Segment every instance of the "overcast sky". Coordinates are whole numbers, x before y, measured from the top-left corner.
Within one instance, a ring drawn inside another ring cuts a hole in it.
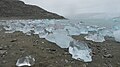
[[[106,12],[111,13],[120,12],[120,0],[22,0],[26,3],[33,4],[33,5],[37,5],[51,12],[53,12],[64,16],[68,15],[72,15],[82,13],[94,13],[103,12],[101,13],[105,12],[108,13]]]

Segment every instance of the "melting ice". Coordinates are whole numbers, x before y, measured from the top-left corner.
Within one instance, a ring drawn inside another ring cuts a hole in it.
[[[92,53],[92,50],[88,47],[86,43],[77,41],[72,41],[71,43],[70,41],[69,53],[72,54],[72,58],[86,62],[91,62],[92,60],[92,58],[90,54]]]
[[[114,36],[116,41],[120,42],[120,30],[114,32]]]
[[[84,62],[88,62],[92,61],[92,59],[90,55],[89,55],[91,51],[87,46],[88,45],[82,42],[75,41],[71,36],[73,35],[77,35],[86,34],[85,38],[88,40],[91,40],[95,42],[101,42],[105,41],[105,36],[115,37],[115,40],[119,42],[120,42],[120,33],[119,35],[120,31],[120,25],[116,26],[115,27],[110,29],[105,28],[101,27],[103,28],[96,26],[92,26],[86,25],[83,23],[71,22],[68,20],[8,20],[4,22],[0,22],[0,25],[4,26],[4,28],[6,31],[6,33],[12,33],[16,31],[20,31],[28,35],[35,34],[39,34],[37,35],[41,38],[44,38],[49,41],[55,43],[62,48],[69,48],[69,52],[71,53],[73,58],[77,59],[84,60]],[[90,32],[95,32],[93,33]]]
[[[25,56],[27,57],[23,57],[17,60],[16,66],[20,67],[23,66],[31,66],[35,64],[35,59],[34,58],[30,56]]]

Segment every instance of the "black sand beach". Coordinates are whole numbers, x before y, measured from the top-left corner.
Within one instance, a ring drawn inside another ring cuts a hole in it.
[[[23,32],[8,33],[4,33],[4,30],[0,31],[0,67],[16,67],[16,63],[19,58],[22,57],[30,55],[35,58],[35,65],[31,67],[119,67],[120,65],[120,58],[119,60],[120,55],[119,50],[120,52],[120,43],[116,42],[113,40],[109,38],[106,39],[108,40],[102,43],[96,43],[91,41],[87,41],[82,37],[85,35],[77,36],[73,36],[73,38],[77,40],[84,41],[88,44],[89,44],[89,47],[92,48],[93,54],[92,52],[93,57],[93,61],[89,63],[86,63],[72,59],[71,55],[68,53],[67,49],[63,49],[56,45],[56,44],[49,42],[44,39],[40,39],[37,35],[33,35],[29,36],[22,33]]]

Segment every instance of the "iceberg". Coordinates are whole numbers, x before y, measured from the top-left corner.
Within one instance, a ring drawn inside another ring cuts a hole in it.
[[[92,52],[92,51],[85,42],[75,41],[76,40],[70,42],[69,50],[69,53],[72,54],[72,58],[82,61],[87,62],[91,62],[92,60],[92,56],[90,55]]]

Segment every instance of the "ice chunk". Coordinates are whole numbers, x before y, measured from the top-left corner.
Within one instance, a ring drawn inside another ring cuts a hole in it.
[[[54,27],[50,25],[51,26],[47,26],[46,29],[45,27],[46,31],[51,32],[56,29]]]
[[[64,29],[57,29],[59,30],[54,30],[53,33],[60,34],[69,35],[69,34],[68,30]]]
[[[95,42],[104,42],[105,41],[104,36],[97,34],[90,34],[87,36],[85,36],[86,41],[87,40],[91,40]]]
[[[62,34],[56,33],[52,33],[54,34],[49,34],[45,39],[51,42],[54,42],[55,43],[62,48],[68,48],[69,46],[69,44],[73,39],[69,36]]]
[[[113,26],[112,30],[113,28],[113,31],[120,30],[120,24]]]
[[[81,34],[88,34],[88,29],[86,27],[82,26],[79,30],[80,30]]]
[[[94,25],[92,26],[87,26],[88,31],[98,31],[98,29],[99,27]]]
[[[67,26],[63,29],[66,29],[68,31],[69,35],[80,35],[81,32],[80,31],[78,28],[70,26]]]
[[[20,67],[23,66],[31,66],[35,64],[35,59],[34,58],[30,56],[25,56],[27,57],[23,57],[17,60],[16,66]]]
[[[116,31],[114,31],[114,36],[116,41],[120,42],[120,30]]]
[[[38,35],[39,35],[40,38],[45,38],[48,34],[49,33],[45,30],[41,31],[40,31]]]
[[[102,30],[98,30],[98,33],[103,36],[106,36],[113,37],[113,31],[109,29],[100,29]]]
[[[42,31],[44,31],[44,28],[40,27],[42,26],[37,26],[35,27],[34,28],[34,34],[38,34]]]
[[[92,51],[88,46],[86,43],[77,41],[73,40],[75,41],[70,42],[69,51],[70,54],[72,54],[72,58],[86,62],[91,62],[92,60],[92,56],[90,55]]]
[[[55,35],[51,34],[50,34],[46,36],[45,39],[51,42],[55,43]]]

